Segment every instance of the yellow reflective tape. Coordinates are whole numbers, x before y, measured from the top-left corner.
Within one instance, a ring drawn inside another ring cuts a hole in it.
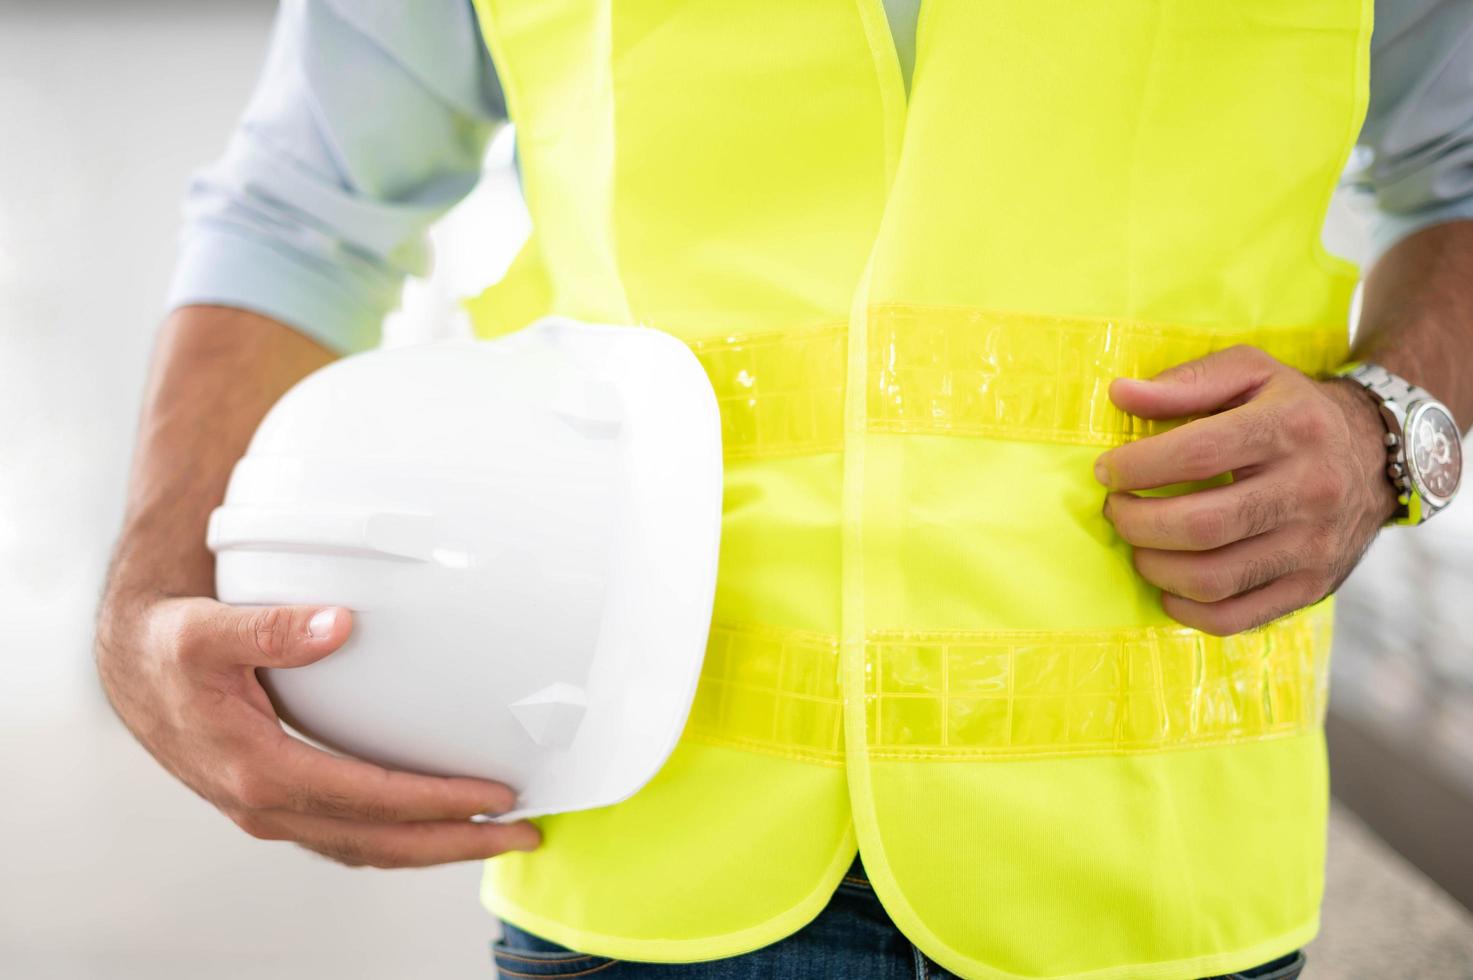
[[[692,341],[691,346],[712,381],[720,408],[724,454],[735,459],[835,452],[842,445],[846,327],[839,325],[803,330],[729,336]]]
[[[1108,447],[1159,431],[1170,423],[1150,422],[1126,414],[1110,403],[1109,388],[1113,378],[1147,378],[1169,367],[1239,343],[1261,348],[1280,360],[1309,374],[1324,374],[1344,360],[1349,340],[1349,327],[1235,330],[1111,320],[996,313],[971,308],[890,304],[870,308],[869,423],[870,431],[963,435]]]
[[[1184,627],[1159,626],[1097,631],[871,632],[866,643],[865,707],[870,758],[967,761],[1135,753],[1286,737],[1314,729],[1324,716],[1332,612],[1323,603],[1250,633],[1220,639]],[[706,663],[686,735],[702,741],[836,765],[842,763],[842,702],[837,638],[827,635],[723,624],[713,628]]]
[[[1318,375],[1339,366],[1347,354],[1348,330],[1340,327],[1225,329],[1114,320],[999,313],[972,308],[885,304],[871,307],[868,377],[868,429],[880,433],[944,434],[1042,442],[1108,446],[1149,435],[1170,424],[1133,419],[1110,404],[1107,385],[1117,376],[1142,377],[1235,344],[1250,344],[1307,373]],[[843,325],[791,331],[705,338],[691,345],[709,375],[721,407],[726,455],[736,459],[838,451],[842,446],[846,351]]]
[[[1322,605],[1253,632],[1219,638],[1180,626],[1058,633],[1018,631],[986,633],[873,633],[867,646],[866,707],[870,749],[872,757],[978,759],[1136,752],[1283,737],[1308,730],[1319,724],[1325,706],[1331,611]]]
[[[710,635],[704,665],[685,735],[703,741],[829,764],[843,763],[843,708],[837,638],[826,634],[752,626],[713,625]]]

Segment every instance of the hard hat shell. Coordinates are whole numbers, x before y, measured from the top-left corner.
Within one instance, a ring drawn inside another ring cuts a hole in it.
[[[343,649],[308,667],[262,671],[262,681],[283,719],[326,747],[399,769],[500,780],[519,790],[518,809],[506,819],[601,806],[625,799],[652,778],[677,743],[693,699],[712,611],[721,521],[722,467],[719,412],[709,381],[689,347],[660,331],[549,318],[497,340],[443,342],[348,356],[301,381],[270,410],[231,477],[225,502],[210,518],[219,599],[234,604],[333,604],[354,610],[355,629]]]

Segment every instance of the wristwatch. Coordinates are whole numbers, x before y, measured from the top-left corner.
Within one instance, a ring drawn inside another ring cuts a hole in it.
[[[1354,362],[1341,368],[1334,373],[1362,385],[1377,403],[1386,426],[1387,474],[1397,493],[1401,506],[1390,523],[1416,526],[1450,504],[1460,485],[1462,458],[1460,432],[1449,410],[1424,390],[1371,362]]]

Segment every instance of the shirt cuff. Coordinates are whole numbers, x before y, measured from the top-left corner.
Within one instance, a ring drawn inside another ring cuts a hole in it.
[[[387,296],[374,295],[377,291],[347,269],[262,243],[223,224],[196,224],[186,230],[168,293],[167,305],[170,311],[186,305],[212,305],[239,308],[278,320],[338,353],[351,353],[371,348],[379,342],[383,320],[398,301],[397,289]]]
[[[1371,236],[1371,250],[1367,267],[1372,264],[1401,240],[1425,228],[1453,221],[1473,219],[1473,198],[1463,198],[1408,212],[1396,212],[1378,211],[1372,223]]]

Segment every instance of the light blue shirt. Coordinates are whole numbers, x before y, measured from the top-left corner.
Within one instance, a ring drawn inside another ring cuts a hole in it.
[[[201,303],[243,307],[279,319],[341,352],[376,344],[384,317],[397,305],[405,277],[428,272],[427,228],[474,187],[488,139],[506,116],[505,103],[468,0],[282,0],[262,77],[222,159],[197,174],[187,192],[181,251],[169,295],[170,307]],[[1466,0],[1378,0],[1372,50],[1370,106],[1350,180],[1373,196],[1379,213],[1373,240],[1377,253],[1425,225],[1473,216],[1473,5]],[[910,74],[919,0],[884,0],[902,67]]]

